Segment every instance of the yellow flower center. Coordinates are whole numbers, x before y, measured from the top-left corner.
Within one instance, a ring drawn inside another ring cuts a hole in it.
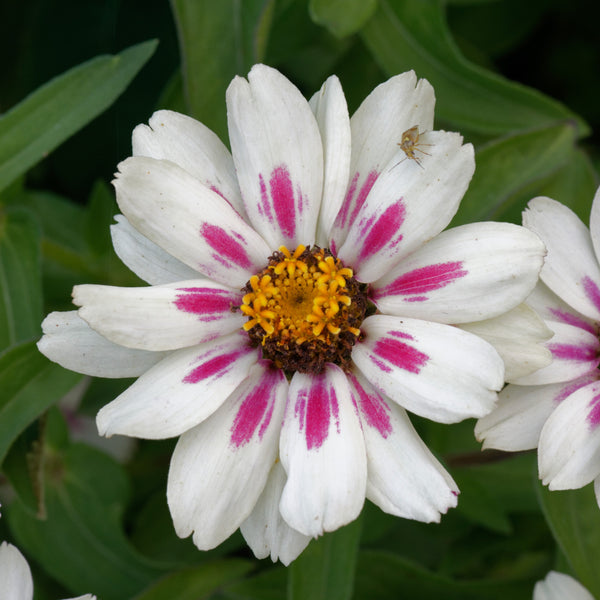
[[[267,267],[251,278],[243,290],[245,294],[240,309],[248,318],[244,326],[252,341],[262,347],[263,356],[272,360],[285,371],[320,372],[326,362],[332,362],[345,368],[349,366],[351,349],[360,333],[359,325],[364,318],[367,302],[363,287],[354,279],[352,270],[346,267],[326,249],[315,247],[311,250],[300,244],[293,253],[283,246],[270,258]]]

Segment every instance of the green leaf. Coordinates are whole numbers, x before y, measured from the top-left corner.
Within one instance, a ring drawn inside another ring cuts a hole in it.
[[[481,133],[487,136],[495,136],[518,130],[545,127],[560,120],[573,119],[579,137],[584,135],[590,130],[583,120],[559,103],[528,87],[509,81],[466,60],[455,45],[445,21],[443,0],[380,0],[378,9],[360,33],[380,66],[390,75],[413,69],[433,85],[436,93],[436,117],[458,129]]]
[[[215,131],[223,140],[227,140],[225,93],[227,87],[235,74],[245,76],[253,64],[263,62],[276,0],[223,0],[216,2],[209,0],[171,0],[180,41],[184,87],[191,115]]]
[[[41,564],[45,571],[74,593],[81,594],[92,592],[104,600],[119,600],[132,597],[164,574],[164,570],[139,555],[125,537],[121,524],[122,514],[130,491],[127,478],[121,466],[102,452],[81,444],[72,444],[60,450],[50,447],[46,450],[46,499],[47,519],[41,520],[32,515],[22,503],[15,501],[9,506],[6,513],[10,528],[19,546]]]
[[[341,38],[348,36],[359,31],[372,15],[377,7],[377,0],[310,0],[309,5],[309,13],[314,22],[327,27],[336,37]]]
[[[236,559],[214,561],[197,567],[187,568],[170,574],[136,597],[136,600],[199,600],[210,597],[224,586],[236,581],[251,571],[254,567],[254,563],[248,560]]]
[[[68,392],[80,379],[82,375],[68,371],[46,359],[38,350],[34,342],[27,342],[11,348],[0,355],[0,423],[0,465],[8,449],[20,433],[36,418]]]
[[[154,52],[157,42],[149,41],[132,47],[117,55],[100,56],[78,66],[55,78],[34,92],[19,104],[0,118],[0,190],[51,152],[60,144],[106,109],[123,91]]]
[[[223,598],[230,600],[280,600],[285,597],[285,593],[287,582],[287,570],[283,567],[277,567],[262,572],[257,575],[226,586],[222,593]]]
[[[494,141],[476,153],[476,171],[454,219],[452,225],[491,219],[509,219],[509,213],[520,222],[520,212],[524,207],[523,198],[518,194],[521,190],[557,171],[566,163],[574,149],[575,131],[571,123],[567,122],[534,131],[512,135]]]
[[[33,217],[24,211],[10,211],[3,214],[0,211],[0,351],[9,346],[39,335],[42,315],[42,292],[40,242],[40,229]]]
[[[598,556],[600,556],[600,514],[594,493],[592,484],[581,489],[562,491],[550,491],[539,483],[538,488],[538,498],[551,530],[560,548],[564,554],[578,579],[596,598],[600,597],[600,572],[598,568]]]
[[[356,586],[354,600],[388,600],[392,598],[419,598],[419,600],[476,600],[504,600],[509,597],[513,600],[530,600],[534,581],[512,581],[505,577],[499,580],[459,581],[429,571],[396,555],[383,552],[369,551],[359,554],[356,573]]]
[[[307,548],[291,565],[289,569],[288,600],[348,600],[352,598],[354,582],[354,574],[362,522],[360,518],[352,523],[334,532],[326,534],[318,540],[311,542]]]

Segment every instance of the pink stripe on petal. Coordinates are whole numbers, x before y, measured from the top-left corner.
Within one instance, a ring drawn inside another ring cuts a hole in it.
[[[345,229],[354,222],[360,209],[363,205],[369,193],[380,174],[378,171],[370,171],[357,194],[357,183],[360,175],[357,171],[351,181],[341,208],[336,218],[336,226]],[[352,206],[352,213],[349,212]]]
[[[181,311],[198,315],[200,321],[206,322],[221,319],[224,313],[228,313],[233,305],[239,305],[241,300],[241,295],[221,290],[210,288],[199,288],[179,288],[177,291],[182,293],[178,295],[174,302],[177,308]]]
[[[596,327],[584,320],[584,319],[565,311],[558,309],[554,309],[550,308],[549,310],[553,315],[558,320],[564,323],[586,330],[594,335],[598,334]]]
[[[596,429],[600,424],[600,393],[593,397],[593,398],[588,405],[591,409],[587,416],[587,420],[590,427],[590,429]]]
[[[359,261],[377,254],[382,248],[389,244],[392,248],[398,244],[404,237],[398,232],[404,221],[406,210],[401,198],[393,204],[387,207],[385,211],[378,216],[373,215],[367,221],[360,224],[361,230],[362,245],[358,257]]]
[[[337,430],[339,433],[339,403],[334,388],[326,385],[322,376],[314,376],[311,387],[298,393],[295,408],[295,413],[299,421],[300,431],[304,431],[307,446],[308,450],[320,448],[328,437],[331,419],[335,421]]]
[[[353,374],[346,375],[351,381],[358,395],[358,399],[354,399],[364,417],[366,424],[379,432],[383,438],[387,438],[392,431],[392,427],[389,414],[390,412],[389,406],[381,396],[373,390],[370,394],[365,391]]]
[[[258,437],[261,441],[272,418],[277,387],[285,377],[281,370],[274,368],[267,370],[257,386],[251,390],[242,402],[231,428],[231,444],[237,448],[242,447],[250,441],[258,429]]]
[[[560,390],[553,400],[553,402],[557,405],[579,389],[591,383],[600,379],[600,371],[596,371],[579,379],[574,382],[571,382]]]
[[[232,352],[219,355],[210,359],[196,367],[183,379],[183,383],[197,383],[205,379],[212,377],[218,379],[225,375],[234,367],[237,360],[249,352],[254,351],[249,347],[243,349],[239,349]]]
[[[463,269],[463,261],[450,262],[435,264],[419,268],[401,275],[383,288],[376,290],[373,294],[374,299],[392,295],[398,295],[419,294],[418,298],[427,299],[421,295],[429,292],[440,289],[448,285],[457,279],[461,278],[468,274],[468,271]],[[407,300],[413,301],[417,298],[412,298]]]
[[[590,277],[587,276],[582,279],[583,288],[586,295],[592,302],[599,311],[600,309],[600,290],[597,285]]]
[[[581,346],[569,344],[548,344],[548,348],[551,352],[554,358],[580,362],[587,362],[597,360],[598,356],[597,348],[586,346]]]
[[[258,210],[260,215],[270,222],[273,223],[273,218],[269,201],[266,184],[261,174],[259,174],[259,182],[261,201],[258,206]]]
[[[296,211],[294,193],[293,187],[289,172],[285,166],[279,166],[274,169],[269,180],[271,196],[275,213],[281,232],[288,238],[293,238],[295,234],[296,222]],[[297,209],[299,213],[301,212],[302,202],[300,199]]]
[[[421,371],[421,368],[427,364],[429,357],[415,348],[403,342],[389,338],[382,338],[376,342],[373,351],[380,357],[389,363],[401,369],[417,374]]]
[[[206,223],[202,225],[200,233],[209,246],[216,252],[211,255],[217,260],[226,266],[230,266],[229,261],[243,268],[250,268],[252,263],[244,247],[230,234],[220,227]]]

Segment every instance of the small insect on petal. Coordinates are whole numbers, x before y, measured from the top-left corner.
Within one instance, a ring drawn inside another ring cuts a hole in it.
[[[419,152],[424,155],[431,156],[428,152],[423,151],[421,147],[426,146],[430,146],[433,144],[425,144],[419,141],[421,133],[419,131],[418,126],[415,125],[404,132],[401,137],[401,141],[397,144],[404,153],[407,156],[391,168],[394,168],[408,158],[414,161],[422,168],[423,168],[419,157],[415,155],[415,152]]]

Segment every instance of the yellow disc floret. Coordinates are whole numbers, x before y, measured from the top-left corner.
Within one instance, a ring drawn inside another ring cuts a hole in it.
[[[244,289],[245,294],[240,309],[249,319],[243,326],[253,342],[262,346],[264,356],[273,360],[282,368],[292,371],[315,372],[323,368],[324,362],[332,362],[344,366],[349,359],[350,350],[360,332],[359,326],[364,317],[366,306],[366,297],[360,284],[354,279],[352,270],[346,267],[327,250],[315,247],[311,250],[300,244],[293,253],[283,246],[270,258],[269,263],[264,270],[251,278]]]

